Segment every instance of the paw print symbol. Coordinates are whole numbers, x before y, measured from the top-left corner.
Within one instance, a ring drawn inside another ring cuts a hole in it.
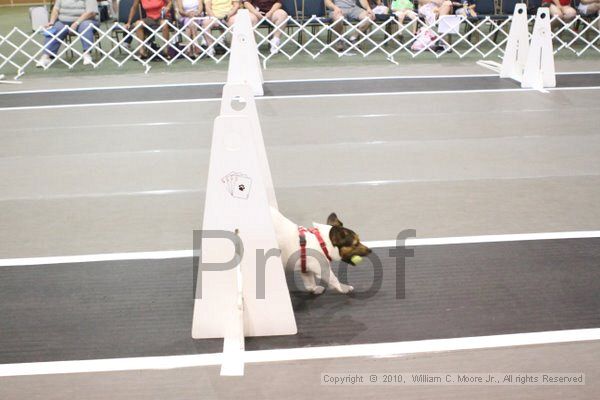
[[[244,186],[246,185],[240,184],[238,187],[238,188],[240,191],[244,191],[246,187]]]

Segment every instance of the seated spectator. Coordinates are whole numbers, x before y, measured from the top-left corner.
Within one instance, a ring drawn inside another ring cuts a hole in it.
[[[375,16],[385,16],[389,15],[389,7],[385,6],[382,0],[369,0],[369,4]]]
[[[452,2],[452,4],[455,8],[455,15],[460,16],[464,16],[465,18],[476,17],[477,15],[476,10],[475,12],[476,4],[474,3],[470,3],[469,0],[464,0],[461,2]]]
[[[94,28],[90,25],[99,26],[99,16],[97,0],[56,0],[52,10],[49,22],[45,27],[48,31],[57,37],[56,39],[47,34],[45,41],[43,54],[36,64],[39,67],[45,67],[51,62],[51,58],[56,56],[60,47],[60,40],[64,40],[69,32],[68,27],[82,35],[81,39],[83,51],[83,64],[86,65],[92,64],[92,58],[88,51],[92,45],[94,40]]]
[[[198,30],[198,28],[202,22],[203,10],[203,5],[201,0],[177,0],[177,7],[180,17],[180,23],[186,28],[186,32],[190,39],[195,42]],[[188,47],[188,55],[191,57],[197,57],[200,53],[200,47],[195,43]]]
[[[543,0],[544,6],[549,6],[551,16],[555,16],[559,19],[566,23],[570,22],[575,18],[577,14],[575,9],[570,5],[572,1],[568,0]]]
[[[281,40],[280,37],[287,24],[286,20],[288,16],[285,10],[283,10],[280,0],[243,0],[244,7],[249,10],[250,16],[253,24],[256,24],[264,17],[276,26],[282,25],[278,28],[274,30],[272,39],[270,41],[270,50],[271,54],[276,54],[279,50]]]
[[[600,0],[581,0],[579,4],[577,9],[582,16],[591,16],[597,14],[600,10]]]
[[[133,28],[138,39],[142,42],[145,40],[147,34],[151,34],[151,30],[157,30],[169,17],[169,11],[171,7],[171,0],[134,0],[129,15],[127,24],[125,24],[125,29],[129,30],[133,19],[140,4],[145,13],[146,17],[136,21]],[[162,29],[163,38],[168,42],[170,36],[169,27],[166,23]],[[142,59],[148,58],[148,49],[146,45],[140,47],[139,54]],[[165,48],[164,53],[165,58],[169,58],[168,52],[168,48]],[[143,27],[143,23],[148,27]]]
[[[449,0],[419,0],[418,7],[418,13],[424,18],[426,23],[430,26],[434,25],[438,17],[452,14],[452,2]]]
[[[209,47],[206,54],[213,57],[215,53],[215,48],[210,46],[214,43],[214,39],[210,33],[211,29],[219,26],[219,20],[223,25],[232,26],[235,21],[235,17],[237,12],[240,7],[240,2],[237,0],[205,0],[205,11],[208,18],[203,20],[203,26],[206,30],[205,35],[205,39]]]
[[[374,14],[367,0],[359,0],[361,7],[357,5],[355,0],[325,0],[326,8],[330,9],[330,17],[335,21],[332,25],[333,29],[340,35],[342,35],[344,27],[341,21],[343,17],[348,21],[353,19],[360,21],[366,20],[358,25],[358,30],[364,33],[370,28],[370,24],[368,20],[374,20],[375,18]],[[336,51],[343,51],[344,45],[340,39],[336,45]],[[349,39],[350,43],[353,43],[357,41],[357,35],[353,34]]]
[[[407,17],[414,21],[418,20],[418,16],[414,9],[414,4],[412,0],[393,0],[392,5],[391,3],[392,13],[397,17],[398,25],[402,28],[404,21]],[[413,22],[411,28],[412,33],[415,34],[417,27],[417,23]]]

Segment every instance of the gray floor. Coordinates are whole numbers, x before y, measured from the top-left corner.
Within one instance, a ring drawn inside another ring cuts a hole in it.
[[[600,373],[597,356],[600,351],[600,342],[584,342],[555,345],[544,345],[471,351],[461,351],[424,354],[410,357],[332,359],[292,362],[278,362],[246,365],[245,377],[219,377],[219,367],[210,367],[155,371],[143,371],[0,378],[0,397],[4,400],[41,399],[49,400],[80,399],[92,400],[105,399],[117,400],[154,399],[196,400],[201,399],[312,399],[316,398],[367,399],[478,399],[557,399],[596,400],[600,389]],[[414,386],[408,387],[386,386],[320,386],[320,374],[330,372],[344,373],[401,372],[479,372],[486,373],[491,371],[520,373],[549,372],[581,372],[586,374],[586,386]]]
[[[575,329],[600,328],[600,239],[574,239],[416,247],[404,270],[396,267],[396,259],[389,256],[389,249],[378,249],[361,265],[355,268],[342,265],[336,276],[355,287],[355,292],[348,297],[329,290],[322,297],[306,293],[299,277],[288,277],[298,329],[298,335],[246,339],[246,350],[271,349],[392,342]],[[103,262],[83,264],[46,265],[26,267],[5,267],[0,269],[0,322],[0,364],[30,362],[160,356],[221,352],[222,340],[194,340],[190,337],[193,309],[193,272],[191,259],[172,260]]]
[[[276,96],[303,96],[380,93],[406,93],[440,91],[470,91],[520,89],[520,85],[516,81],[509,79],[499,79],[491,74],[466,77],[432,77],[360,79],[300,81],[283,81],[265,82],[263,86],[265,98]],[[0,108],[77,105],[90,104],[123,103],[201,99],[220,99],[222,92],[222,84],[191,84],[187,85],[174,85],[120,89],[116,88],[71,91],[67,90],[52,92],[21,93],[17,92],[0,93]],[[557,75],[556,88],[577,88],[596,87],[600,85],[600,73]]]
[[[263,83],[264,97],[283,96],[303,96],[382,93],[406,93],[440,91],[439,92],[519,89],[520,85],[516,81],[509,79],[499,79],[491,74],[466,77],[449,77],[393,78],[303,81],[276,81]],[[113,88],[105,89],[27,93],[23,92],[0,93],[0,108],[78,105],[89,104],[123,103],[201,99],[220,99],[222,94],[222,84],[191,84],[187,85],[175,85],[160,87],[142,87],[122,89]],[[600,73],[557,75],[556,88],[575,88],[598,87],[600,83]]]
[[[594,117],[600,109],[598,90],[569,90],[549,93],[447,93],[443,94],[260,100],[258,107],[280,207],[292,219],[303,224],[323,220],[332,209],[365,240],[393,239],[401,229],[416,228],[418,237],[582,230],[597,230],[600,225],[600,185],[599,136]],[[0,258],[181,249],[192,247],[192,230],[200,227],[210,134],[218,103],[188,103],[115,106],[53,110],[1,110],[0,154]],[[570,398],[593,399],[598,398],[598,342],[459,352],[384,359],[325,360],[310,362],[248,365],[246,378],[236,381],[219,378],[217,368],[146,372],[90,374],[0,379],[0,398],[159,398],[163,399],[208,398],[302,398],[326,395],[368,398]],[[487,372],[491,370],[528,371],[585,371],[589,378],[585,387],[532,387],[488,388],[454,387],[341,389],[318,386],[316,378],[323,371],[466,370]],[[266,79],[291,79],[410,75],[434,75],[487,73],[473,64],[434,62],[396,66],[387,65],[320,68],[289,68],[266,70]],[[3,91],[70,87],[223,81],[225,71],[202,74],[168,74],[28,80],[22,85],[1,87]],[[597,59],[557,61],[557,71],[597,71]]]
[[[259,100],[258,107],[279,202],[284,214],[301,224],[324,220],[330,211],[335,211],[361,234],[363,240],[392,240],[401,229],[415,228],[419,237],[581,230],[597,229],[600,224],[600,175],[600,137],[593,118],[600,110],[600,101],[596,90],[573,90],[549,93],[488,93]],[[68,110],[2,111],[3,123],[0,154],[0,205],[3,229],[0,233],[0,257],[19,257],[181,249],[192,248],[192,230],[200,227],[212,124],[218,108],[218,103],[109,106]]]

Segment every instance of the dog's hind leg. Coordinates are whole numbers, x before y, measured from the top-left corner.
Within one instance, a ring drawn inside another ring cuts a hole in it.
[[[302,278],[304,285],[307,290],[308,291],[316,295],[320,295],[324,292],[325,288],[316,284],[315,275],[316,274],[310,271],[306,271],[308,272],[303,272],[300,274]]]
[[[337,278],[331,269],[332,268],[328,268],[326,280],[328,287],[332,288],[336,290],[340,293],[346,294],[351,292],[355,289],[352,286],[341,283]],[[321,275],[317,273],[316,278],[320,280],[321,279]]]

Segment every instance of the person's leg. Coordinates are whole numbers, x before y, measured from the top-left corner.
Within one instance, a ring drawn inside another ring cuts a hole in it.
[[[170,27],[167,20],[161,20],[163,19],[159,20],[159,27],[162,25],[161,31],[164,42],[168,44],[164,47],[164,53],[163,55],[168,58],[169,56],[169,48],[171,47],[170,40]],[[163,46],[158,46],[161,47]]]
[[[406,17],[409,10],[407,9],[401,9],[403,10],[393,11],[393,13],[396,17],[396,21],[398,26],[398,29],[401,30],[404,24],[404,20]]]
[[[551,16],[556,17],[560,19],[563,19],[563,14],[562,12],[556,5],[552,4],[549,7]]]
[[[358,20],[362,21],[364,21],[359,24],[357,28],[362,32],[364,33],[373,25],[368,20],[372,21],[374,20],[374,16],[373,15],[369,15],[365,10],[358,12]],[[357,7],[355,7],[361,10],[363,10],[361,8]]]
[[[452,15],[452,2],[448,0],[444,0],[446,1],[443,1],[439,8],[439,16],[450,15]]]
[[[600,9],[600,0],[581,0],[581,1],[578,7],[578,10],[581,16],[582,15],[587,16],[594,15],[598,13]]]
[[[411,19],[410,25],[411,27],[411,32],[414,34],[412,35],[416,34],[416,33],[418,26],[418,15],[415,11],[411,10],[406,10],[408,11],[406,15],[407,16]]]
[[[85,20],[77,28],[77,32],[81,35],[81,39],[83,51],[85,54],[93,44],[94,40],[94,26],[99,26],[98,22],[94,20]]]
[[[587,6],[587,10],[588,14],[596,14],[600,12],[600,1],[597,2],[588,4]]]
[[[342,20],[344,16],[343,10],[341,11],[336,11],[338,10],[330,12],[332,20],[333,19],[332,27],[340,36],[341,34],[342,36],[344,27],[343,26]]]
[[[438,9],[435,3],[431,2],[424,5],[420,7],[418,11],[421,16],[423,16],[424,19],[427,25],[431,26],[434,25],[437,17],[437,11]]]
[[[256,25],[259,21],[259,19],[255,14],[249,13],[252,26]]]
[[[235,15],[232,15],[232,16],[228,18],[227,23],[228,26],[231,27],[234,25],[236,18],[237,15],[233,14]]]
[[[271,23],[272,21],[274,25],[280,27],[274,30],[273,36],[279,39],[282,33],[285,29],[287,25],[287,21],[288,15],[285,10],[281,9],[278,9],[278,10],[274,12],[271,18]]]
[[[198,27],[195,21],[193,20],[192,20],[189,25],[189,36],[192,41],[192,45],[190,46],[191,54],[195,56],[199,55],[200,49],[197,43],[197,37]]]
[[[45,37],[44,53],[50,56],[55,56],[58,52],[61,42],[57,39],[64,40],[68,33],[68,28],[64,23],[60,21],[56,21],[54,25],[56,39],[52,37]]]
[[[134,32],[138,40],[138,42],[134,45],[135,49],[139,47],[139,53],[140,57],[144,58],[147,57],[147,49],[143,43],[145,39],[145,31],[143,26],[142,25],[142,20],[139,20],[135,22],[134,27]]]
[[[204,37],[208,47],[210,47],[214,41],[213,36],[211,31],[213,27],[217,26],[218,22],[219,21],[215,18],[209,18],[211,17],[207,18],[202,21],[202,25],[205,31],[204,33]]]
[[[576,18],[577,14],[576,10],[573,7],[569,6],[565,6],[567,7],[563,7],[563,13],[564,17],[563,17],[565,22],[567,22],[567,23],[572,21]]]

